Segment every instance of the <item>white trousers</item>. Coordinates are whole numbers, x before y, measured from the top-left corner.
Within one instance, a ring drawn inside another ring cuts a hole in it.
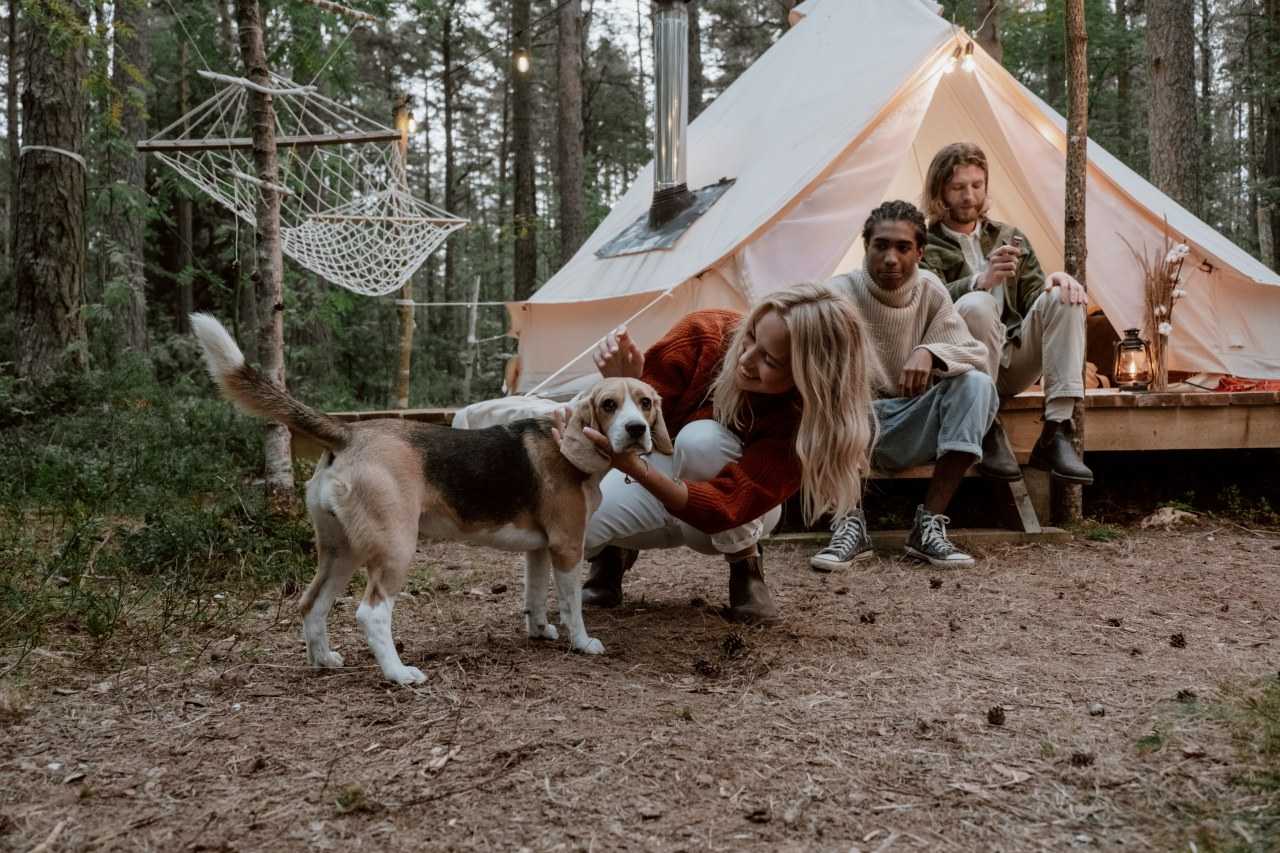
[[[707,534],[672,516],[656,497],[638,483],[628,483],[622,472],[610,469],[601,482],[602,502],[589,521],[585,541],[585,556],[593,559],[608,544],[638,550],[688,547],[707,555],[736,553],[754,545],[777,526],[781,516],[781,506],[775,507],[760,518],[721,533]],[[650,465],[670,477],[692,482],[712,480],[729,464],[741,458],[742,446],[739,437],[714,420],[698,420],[687,424],[674,439],[674,455],[653,453],[647,458]]]

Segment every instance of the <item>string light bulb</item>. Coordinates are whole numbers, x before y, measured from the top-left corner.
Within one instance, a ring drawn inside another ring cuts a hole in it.
[[[971,40],[965,47],[962,67],[967,73],[972,73],[976,66],[974,56],[974,45]]]
[[[407,129],[409,134],[415,133],[417,128],[417,123],[414,117],[410,116],[408,120]]]
[[[528,51],[524,48],[518,48],[514,54],[514,65],[517,72],[521,74],[526,74],[530,71],[531,65],[531,59]]]
[[[947,59],[942,70],[944,74],[950,74],[955,70],[960,61],[962,49],[958,44],[953,52]]]

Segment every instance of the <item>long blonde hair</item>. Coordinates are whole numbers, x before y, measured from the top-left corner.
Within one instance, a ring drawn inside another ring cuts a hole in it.
[[[991,206],[989,166],[985,153],[978,145],[966,142],[956,142],[943,147],[933,158],[926,174],[921,206],[930,225],[944,219],[948,210],[943,196],[946,185],[951,179],[956,168],[964,166],[976,166],[981,168],[988,182],[986,199],[981,214],[985,216]]]
[[[759,301],[736,329],[710,392],[715,419],[728,428],[741,428],[749,413],[744,393],[735,383],[735,370],[744,350],[746,336],[764,313],[775,311],[790,333],[790,368],[803,405],[795,449],[802,467],[802,508],[807,525],[826,513],[841,517],[860,506],[863,480],[869,470],[871,451],[878,434],[872,406],[872,375],[875,366],[863,326],[854,306],[829,288],[807,283],[772,293]]]

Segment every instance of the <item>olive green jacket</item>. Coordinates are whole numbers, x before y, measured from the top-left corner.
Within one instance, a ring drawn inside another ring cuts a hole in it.
[[[1006,340],[1018,341],[1022,321],[1044,289],[1045,276],[1033,248],[1023,232],[1013,226],[984,218],[979,222],[981,250],[988,257],[998,246],[1011,241],[1014,235],[1022,236],[1023,255],[1014,277],[1005,282],[1001,317],[1006,327]],[[947,287],[954,301],[972,290],[975,276],[966,261],[960,244],[945,232],[940,221],[929,226],[922,265],[939,276]]]

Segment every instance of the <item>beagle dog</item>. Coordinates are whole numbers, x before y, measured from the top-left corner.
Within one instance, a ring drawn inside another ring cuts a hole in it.
[[[455,540],[525,553],[525,618],[530,638],[556,640],[559,634],[547,621],[548,576],[554,571],[562,626],[568,630],[572,649],[593,655],[605,651],[601,643],[587,634],[582,617],[578,566],[583,557],[586,523],[601,501],[599,485],[610,461],[582,432],[588,426],[606,435],[614,452],[673,452],[657,392],[635,379],[604,379],[570,405],[572,412],[557,444],[550,419],[526,419],[478,430],[460,430],[398,419],[343,422],[293,399],[250,365],[224,327],[212,316],[197,313],[191,319],[210,373],[225,397],[245,412],[276,421],[326,448],[306,489],[306,503],[317,539],[318,571],[300,601],[308,662],[317,667],[341,667],[343,658],[329,647],[326,615],[358,567],[365,566],[369,581],[355,616],[386,679],[404,685],[424,682],[422,671],[402,664],[391,633],[392,608],[406,581],[419,538]]]

